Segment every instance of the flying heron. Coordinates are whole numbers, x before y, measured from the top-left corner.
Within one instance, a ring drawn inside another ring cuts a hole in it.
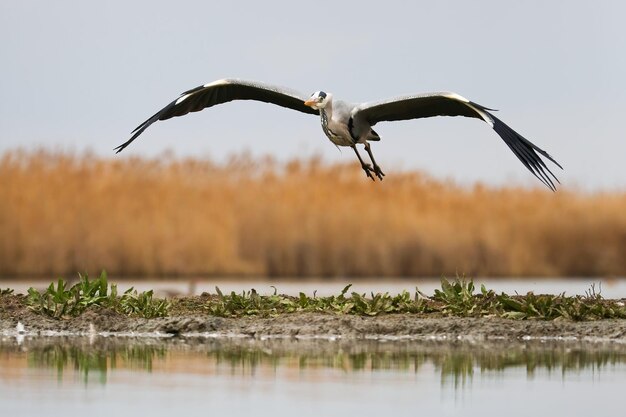
[[[550,155],[520,135],[492,114],[493,110],[471,101],[455,93],[443,92],[404,96],[381,101],[355,104],[333,99],[332,94],[317,90],[308,98],[296,92],[283,88],[260,83],[234,79],[223,79],[200,86],[187,91],[142,123],[133,131],[130,139],[114,149],[119,153],[156,121],[165,120],[234,100],[255,100],[270,103],[302,112],[320,116],[322,129],[331,142],[338,146],[348,146],[353,149],[366,175],[373,180],[377,177],[382,180],[385,175],[374,159],[369,141],[379,141],[380,137],[372,128],[377,122],[415,119],[436,116],[460,116],[476,118],[489,124],[530,172],[552,190],[556,189],[553,181],[560,182],[536,152],[563,169]],[[365,162],[357,150],[356,144],[363,144],[372,164]]]

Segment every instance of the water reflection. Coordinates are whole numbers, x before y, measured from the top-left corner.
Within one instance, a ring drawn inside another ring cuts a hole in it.
[[[433,371],[440,377],[441,385],[464,386],[471,382],[475,374],[501,373],[514,368],[526,373],[528,379],[532,379],[538,371],[566,375],[583,371],[594,371],[617,366],[626,363],[626,347],[618,344],[591,344],[579,342],[562,342],[488,343],[481,344],[403,341],[379,341],[371,340],[343,341],[279,339],[275,340],[179,338],[169,339],[141,339],[106,337],[69,337],[37,338],[26,337],[20,345],[13,337],[0,340],[0,370],[27,368],[52,372],[60,382],[67,376],[81,377],[85,384],[96,382],[105,385],[111,372],[132,371],[205,375],[235,375],[242,377],[274,375],[278,372],[309,372],[333,370],[342,374],[392,371],[396,374],[416,374],[423,370]],[[15,373],[3,372],[2,379],[10,379]]]

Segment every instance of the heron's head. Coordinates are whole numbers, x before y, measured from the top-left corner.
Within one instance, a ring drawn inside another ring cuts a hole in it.
[[[331,98],[331,95],[326,93],[322,91],[314,92],[308,100],[304,102],[304,104],[317,110],[325,108]]]

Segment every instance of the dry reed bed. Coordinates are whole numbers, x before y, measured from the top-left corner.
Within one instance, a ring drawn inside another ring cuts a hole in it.
[[[456,274],[502,276],[541,276],[626,275],[626,193],[589,194],[560,191],[555,194],[541,189],[465,187],[432,179],[423,174],[390,172],[383,182],[372,183],[355,164],[326,165],[314,158],[282,165],[241,155],[219,165],[206,160],[162,158],[158,160],[134,158],[102,158],[91,155],[15,151],[2,155],[0,168],[0,276],[74,274],[79,270],[94,274],[103,268],[113,275],[195,275],[344,276],[435,276]]]

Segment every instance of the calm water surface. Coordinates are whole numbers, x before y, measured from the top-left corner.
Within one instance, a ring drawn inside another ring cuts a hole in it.
[[[618,344],[591,345],[572,342],[487,343],[480,344],[402,341],[366,341],[214,339],[136,339],[94,336],[90,338],[24,338],[5,335],[0,337],[0,416],[116,416],[129,415],[160,416],[184,415],[261,416],[460,416],[623,415],[626,380],[626,347]]]

